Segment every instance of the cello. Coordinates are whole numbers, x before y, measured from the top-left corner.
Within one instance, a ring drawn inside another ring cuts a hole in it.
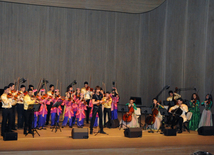
[[[132,120],[132,113],[134,113],[134,109],[133,106],[130,106],[129,108],[128,106],[129,112],[127,112],[127,113],[123,115],[123,121],[126,122],[131,122]]]

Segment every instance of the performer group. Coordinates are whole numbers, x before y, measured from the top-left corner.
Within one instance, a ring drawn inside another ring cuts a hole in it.
[[[59,89],[55,89],[54,85],[50,83],[48,91],[42,88],[36,89],[30,84],[26,92],[26,85],[20,85],[19,90],[15,90],[15,84],[11,83],[7,86],[4,87],[4,92],[1,96],[2,108],[2,118],[1,133],[2,137],[6,132],[11,132],[12,130],[23,129],[24,135],[33,134],[32,128],[33,129],[45,130],[47,125],[50,123],[51,127],[59,126],[60,114],[63,117],[62,128],[69,126],[71,129],[75,124],[79,128],[84,127],[84,124],[90,124],[90,134],[93,134],[93,128],[99,126],[100,133],[105,134],[102,126],[107,127],[109,121],[118,119],[117,108],[119,100],[119,94],[116,87],[112,88],[111,92],[105,91],[100,87],[96,85],[95,89],[89,87],[88,82],[86,81],[83,88],[78,88],[74,89],[72,85],[68,86],[64,97],[62,96]],[[154,130],[159,130],[163,124],[163,119],[164,115],[161,114],[161,109],[166,109],[170,115],[165,122],[173,128],[178,127],[178,133],[182,133],[184,124],[185,122],[189,121],[188,130],[196,130],[202,126],[213,126],[212,119],[212,114],[211,110],[212,106],[212,94],[207,94],[204,100],[201,104],[204,108],[201,116],[200,112],[200,100],[197,93],[193,93],[188,107],[178,93],[169,90],[169,96],[167,99],[168,102],[174,102],[174,104],[170,106],[170,104],[167,108],[160,103],[157,98],[152,99],[152,115],[149,115],[146,119],[144,127]],[[120,128],[124,128],[139,127],[141,122],[139,124],[137,116],[137,108],[134,98],[130,98],[130,102],[125,105],[128,107],[128,112],[125,113],[120,123]],[[35,105],[39,105],[39,109],[35,110]],[[17,113],[17,129],[16,126],[16,111]],[[103,114],[104,116],[104,124],[103,121]]]
[[[84,123],[89,124],[90,121],[90,134],[93,134],[93,128],[98,126],[99,123],[100,131],[98,132],[105,134],[103,130],[103,111],[104,113],[104,128],[107,124],[106,116],[108,115],[108,122],[113,119],[117,119],[117,105],[119,101],[119,95],[116,87],[113,87],[111,92],[104,92],[102,88],[98,86],[95,87],[95,89],[89,87],[88,82],[86,81],[83,88],[77,88],[74,90],[72,85],[68,86],[66,91],[65,96],[61,96],[60,90],[55,88],[53,84],[50,85],[47,94],[45,89],[41,88],[39,90],[35,89],[33,85],[29,85],[27,92],[25,85],[21,85],[19,90],[15,90],[15,84],[11,83],[7,86],[4,87],[4,92],[1,96],[2,108],[2,116],[1,135],[3,136],[5,132],[11,132],[12,130],[23,129],[25,135],[29,134],[33,134],[32,129],[46,130],[46,126],[50,123],[51,127],[59,126],[60,114],[63,117],[62,128],[66,127],[68,125],[71,129],[75,124],[79,128],[84,127]],[[39,109],[35,112],[35,105],[39,105]],[[15,123],[16,121],[16,110],[17,112],[17,129]]]

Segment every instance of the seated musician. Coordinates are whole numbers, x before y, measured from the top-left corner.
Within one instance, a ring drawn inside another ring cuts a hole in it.
[[[180,96],[179,94],[174,92],[171,90],[168,92],[169,96],[167,99],[167,101],[173,101],[179,99],[177,98],[181,98],[181,94]]]
[[[174,110],[174,114],[175,113],[181,110],[181,115],[179,116],[175,114],[173,121],[174,121],[172,125],[172,129],[173,127],[173,126],[178,124],[179,122],[179,128],[178,133],[182,133],[182,130],[183,122],[187,121],[186,112],[188,112],[188,106],[185,104],[183,104],[183,99],[181,98],[179,98],[177,99],[178,105],[176,105],[172,107],[169,109],[169,113],[173,113]]]
[[[155,117],[155,121],[153,125],[152,126],[153,129],[158,130],[160,128],[162,119],[162,115],[160,113],[160,109],[161,109],[165,108],[158,102],[156,98],[154,98],[153,101],[153,106],[152,107],[154,112],[155,109],[159,111],[158,112],[156,116]]]
[[[131,114],[131,120],[126,120],[122,119],[120,124],[122,124],[122,128],[130,128],[139,127],[139,125],[136,114],[134,113],[136,112],[131,113],[133,112],[130,112],[131,107],[133,107],[134,110],[137,110],[137,108],[134,102],[134,99],[132,98],[130,98],[130,102],[125,105],[128,106],[129,110],[130,111],[123,115],[130,116]],[[123,117],[124,119],[124,116]]]

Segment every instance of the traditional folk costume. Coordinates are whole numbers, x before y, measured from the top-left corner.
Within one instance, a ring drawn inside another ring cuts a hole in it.
[[[73,123],[72,125],[72,118],[74,115],[74,113],[72,107],[72,101],[66,100],[64,100],[63,103],[65,105],[64,116],[64,117],[62,125],[64,128],[67,124],[67,123],[69,119],[69,127],[72,127]]]
[[[114,119],[112,120],[117,119],[118,119],[118,112],[117,114],[118,107],[119,97],[117,96],[110,95],[112,99],[111,108],[111,119]]]
[[[155,121],[153,125],[150,127],[155,130],[159,130],[160,126],[161,126],[162,116],[160,112],[160,108],[161,109],[165,108],[161,105],[158,105],[156,109],[158,110],[158,113],[155,117]],[[154,104],[152,108],[156,108],[154,106]]]
[[[200,128],[202,126],[213,126],[212,115],[211,108],[213,103],[212,102],[211,100],[209,106],[208,104],[207,106],[205,102],[203,102],[200,104],[205,106],[205,107],[202,113],[200,121],[198,128]]]
[[[84,101],[80,101],[79,99],[78,103],[78,107],[76,115],[77,121],[77,126],[79,127],[83,127],[84,125],[84,119],[86,118],[85,111],[86,109],[87,111],[86,104],[85,106]]]
[[[195,106],[191,101],[190,104],[189,111],[192,112],[192,117],[189,123],[189,129],[192,130],[196,130],[198,127],[200,120],[200,111],[199,107],[200,103],[199,100],[196,100]]]
[[[62,110],[61,106],[55,107],[53,107],[55,103],[56,104],[58,102],[62,102],[62,99],[58,98],[54,98],[50,101],[53,102],[53,106],[51,108],[51,126],[54,126],[56,122],[58,125],[59,123],[59,119],[61,112],[62,114]]]
[[[72,125],[75,125],[76,118],[76,114],[78,109],[78,100],[79,100],[75,95],[72,102],[71,101],[71,105],[73,112],[72,121]]]
[[[132,118],[131,122],[126,122],[122,119],[120,123],[121,125],[122,123],[122,128],[125,128],[123,129],[128,128],[132,128],[139,127],[139,125],[136,114],[134,113],[136,112],[132,113]],[[133,108],[135,109],[133,110],[137,110],[137,108],[135,104],[136,103],[132,103],[134,104]],[[126,105],[126,106],[130,107],[131,106],[128,102]]]
[[[40,108],[38,112],[39,116],[38,125],[39,129],[40,127],[43,128],[45,127],[46,118],[48,110],[47,109],[48,100],[46,99],[42,99],[42,97],[40,97],[39,101],[40,99],[40,104],[41,104]],[[44,91],[46,90],[41,90]]]

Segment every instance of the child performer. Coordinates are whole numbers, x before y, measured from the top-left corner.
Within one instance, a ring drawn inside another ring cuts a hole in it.
[[[78,128],[82,128],[84,125],[84,120],[86,116],[85,114],[85,110],[87,110],[86,106],[87,104],[85,100],[82,98],[84,98],[83,94],[81,94],[80,99],[78,102],[78,107],[76,115],[77,119],[77,124]]]
[[[64,101],[63,102],[63,103],[65,106],[64,119],[62,124],[62,128],[66,126],[69,119],[69,126],[71,129],[73,124],[72,123],[72,118],[74,115],[73,110],[71,104],[72,106],[72,102],[73,98],[72,98],[70,93],[66,93],[66,96]]]
[[[110,95],[112,99],[111,112],[112,116],[111,119],[113,119],[113,120],[118,118],[117,110],[118,108],[117,103],[118,105],[119,99],[119,95],[117,90],[116,87],[113,87],[112,92]]]
[[[57,121],[57,124],[59,124],[59,119],[61,112],[62,114],[62,110],[61,106],[55,107],[52,106],[51,109],[51,126],[54,126]],[[53,100],[52,99],[53,105],[57,103],[58,102],[63,102],[63,101],[60,95],[59,94],[59,90],[57,89],[56,88],[55,93]]]
[[[49,95],[45,94],[45,89],[41,89],[39,95],[40,93],[39,101],[40,99],[40,104],[41,104],[39,112],[39,117],[38,126],[39,130],[43,129],[46,130],[45,125],[47,113],[48,112],[46,104],[48,103],[48,96]]]

